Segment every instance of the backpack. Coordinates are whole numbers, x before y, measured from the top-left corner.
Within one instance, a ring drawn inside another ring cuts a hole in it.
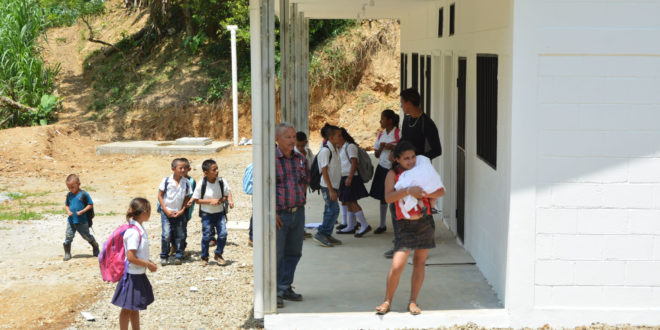
[[[322,173],[319,168],[318,161],[318,157],[321,151],[315,156],[311,166],[310,177],[310,181],[309,186],[312,192],[320,190],[321,186],[320,184]],[[332,160],[332,153],[330,150],[330,154],[329,158],[328,163]],[[325,148],[331,150],[327,146],[323,146],[322,149]]]
[[[115,229],[104,244],[98,258],[102,277],[105,282],[118,282],[126,272],[128,262],[126,259],[125,249],[123,239],[126,230],[130,228],[135,228],[139,234],[139,244],[141,244],[141,237],[142,233],[138,227],[132,224],[126,224],[122,225]]]
[[[91,228],[93,225],[93,219],[95,216],[94,208],[92,204],[92,208],[88,211],[86,213],[88,223],[88,227]],[[85,207],[88,205],[87,193],[83,190],[82,200]]]
[[[167,194],[167,189],[169,181],[169,177],[168,176],[165,180],[164,189],[164,193],[163,197],[165,197]],[[159,201],[157,203],[157,212],[160,213],[162,212],[162,208]],[[186,190],[187,190],[187,186],[186,185]],[[185,184],[187,185],[189,183]]]
[[[253,191],[253,163],[249,164],[245,170],[243,180],[243,190],[246,194],[251,195],[252,195]]]
[[[357,161],[358,159],[357,168],[358,174],[363,183],[367,183],[372,179],[374,172],[374,167],[371,161],[369,154],[362,148],[359,145],[355,144],[358,150],[358,154]],[[345,150],[347,157],[348,155],[348,146]]]
[[[206,191],[207,182],[207,178],[203,178],[202,181],[200,196],[200,199],[203,199]],[[221,197],[219,198],[224,198],[224,183],[221,177],[219,177],[215,180],[218,180],[220,187]],[[229,206],[228,199],[227,199],[223,202],[223,206],[225,217],[228,212]],[[205,212],[202,211],[200,205],[199,210],[199,216],[202,217]]]

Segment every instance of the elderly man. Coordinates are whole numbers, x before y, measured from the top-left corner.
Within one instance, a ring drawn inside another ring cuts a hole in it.
[[[294,279],[295,270],[302,254],[305,218],[304,208],[306,201],[306,188],[309,183],[310,176],[306,158],[301,154],[294,151],[296,140],[296,131],[290,124],[282,123],[276,127],[276,208],[277,212],[276,221],[277,232],[276,236],[277,256],[277,277],[278,295],[277,300],[278,308],[284,307],[283,300],[302,301],[303,297],[293,291],[291,285]]]

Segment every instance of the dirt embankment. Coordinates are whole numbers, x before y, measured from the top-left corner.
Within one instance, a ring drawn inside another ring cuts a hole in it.
[[[171,139],[183,136],[209,136],[215,138],[230,138],[232,134],[232,113],[229,93],[222,100],[209,104],[194,101],[211,80],[201,68],[201,56],[187,54],[185,59],[172,57],[172,48],[179,47],[176,40],[167,40],[147,57],[139,54],[126,54],[133,67],[116,58],[106,57],[105,46],[87,41],[90,32],[84,23],[72,26],[49,30],[43,52],[46,62],[53,65],[59,64],[61,68],[57,81],[57,93],[63,101],[58,123],[70,125],[82,134],[103,140],[150,139]],[[332,73],[319,71],[317,77],[310,77],[310,129],[314,137],[325,122],[330,122],[347,128],[364,147],[372,146],[378,127],[379,113],[386,108],[398,108],[399,40],[399,23],[392,20],[365,21],[319,48],[312,57],[318,60],[317,65],[322,68],[343,67],[349,71],[347,81],[343,88],[332,86]],[[96,38],[111,43],[117,43],[126,35],[136,34],[144,28],[148,21],[148,12],[129,12],[121,7],[121,0],[107,0],[105,14],[90,21]],[[128,74],[155,77],[150,80],[143,79],[139,84],[117,87],[136,89],[132,99],[121,106],[108,105],[102,110],[94,110],[99,104],[108,104],[112,93],[101,96],[93,90],[96,84],[109,83],[91,66],[106,66],[103,70],[124,71]],[[239,96],[239,129],[242,136],[251,137],[251,106],[249,97]],[[138,64],[135,58],[141,58]]]

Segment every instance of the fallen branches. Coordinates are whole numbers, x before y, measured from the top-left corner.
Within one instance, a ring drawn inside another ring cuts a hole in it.
[[[20,110],[26,112],[37,112],[38,110],[34,108],[24,105],[9,98],[5,96],[0,96],[0,104],[4,104]]]

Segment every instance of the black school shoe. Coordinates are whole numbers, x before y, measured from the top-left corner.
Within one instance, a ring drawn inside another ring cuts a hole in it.
[[[337,225],[336,228],[338,230],[340,230],[345,228],[348,226],[345,224],[339,224],[341,225]]]
[[[363,235],[371,231],[372,229],[372,228],[369,224],[366,229],[362,232],[355,233],[354,237],[359,237],[357,238],[363,237]]]
[[[378,227],[374,232],[374,234],[380,234],[386,231],[387,227],[385,226],[381,227]]]
[[[300,294],[296,293],[291,289],[293,288],[288,288],[287,290],[282,293],[282,298],[286,300],[295,301],[301,301],[303,300],[303,296]]]
[[[277,296],[277,308],[284,308],[284,304],[283,299],[281,296]]]
[[[336,234],[354,234],[356,232],[357,228],[357,226],[355,227],[351,230],[347,231],[338,230],[337,229]]]

